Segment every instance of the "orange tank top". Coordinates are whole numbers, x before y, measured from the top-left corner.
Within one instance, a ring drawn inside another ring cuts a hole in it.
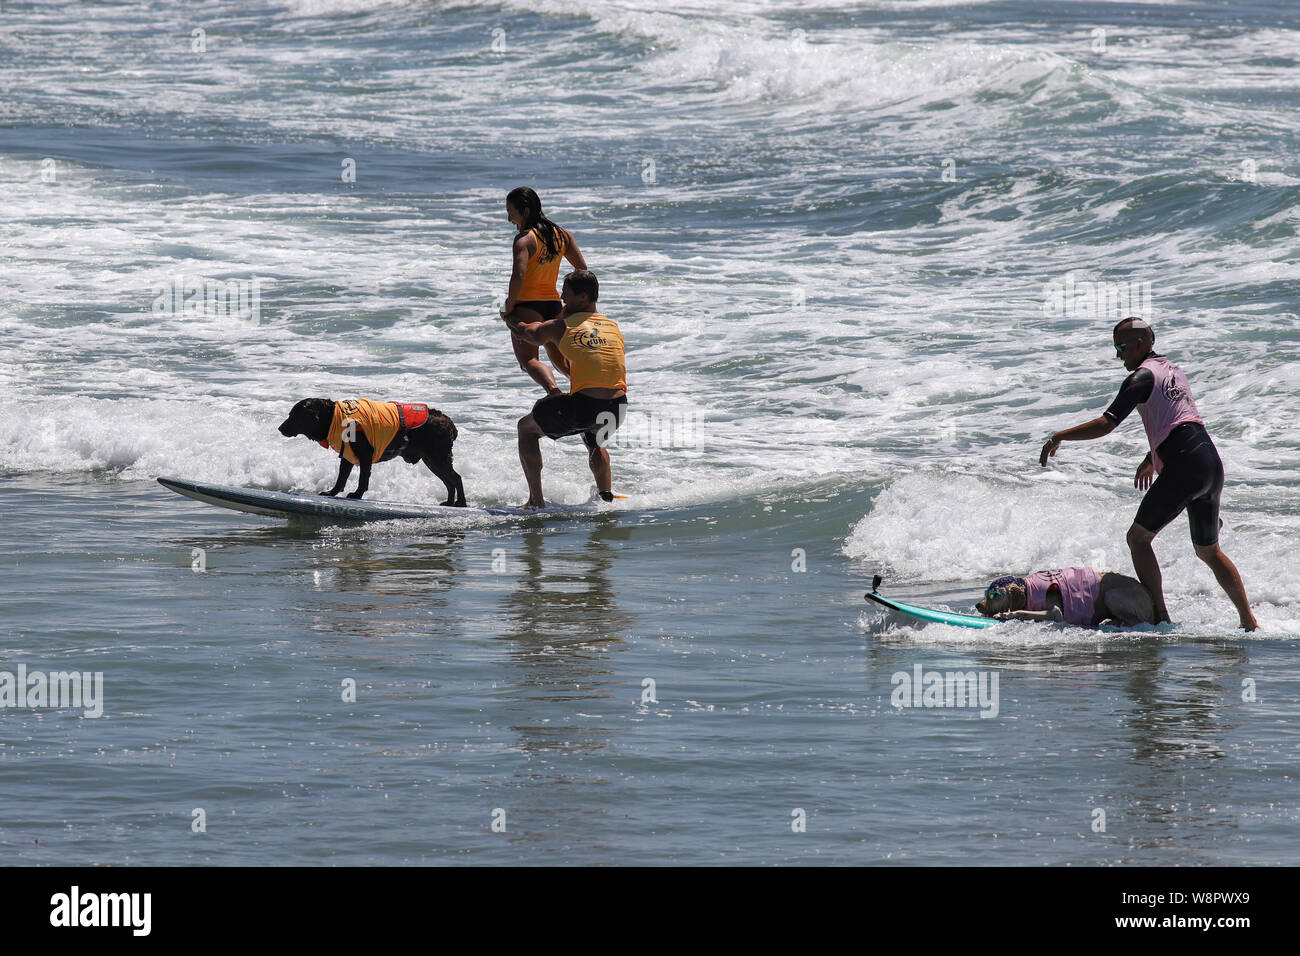
[[[557,301],[561,298],[556,288],[559,271],[565,249],[564,235],[557,231],[555,238],[559,249],[558,254],[548,260],[542,261],[546,254],[545,244],[537,228],[535,228],[529,231],[535,241],[535,248],[529,258],[526,268],[522,287],[520,291],[518,301]]]
[[[564,319],[567,327],[558,345],[561,352],[570,361],[570,395],[587,388],[626,389],[624,343],[617,323],[597,312],[571,314]]]

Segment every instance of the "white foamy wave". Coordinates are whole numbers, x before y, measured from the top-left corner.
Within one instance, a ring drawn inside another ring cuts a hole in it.
[[[327,17],[371,12],[387,8],[400,7],[425,6],[425,0],[285,0],[281,5],[294,16],[303,17]]]
[[[861,111],[896,103],[957,98],[981,88],[1020,87],[1068,64],[1064,59],[1039,48],[985,42],[947,41],[916,43],[892,41],[884,28],[838,28],[821,33],[802,26],[813,21],[806,9],[783,17],[775,10],[756,11],[748,5],[729,2],[689,4],[668,11],[641,9],[626,3],[519,2],[504,5],[564,18],[582,17],[591,21],[596,31],[653,43],[643,62],[647,82],[685,88],[695,95],[721,95],[723,101],[735,104],[789,103],[829,118],[831,111]]]
[[[306,386],[282,399],[243,396],[219,399],[209,396],[187,400],[135,398],[77,398],[71,414],[65,401],[42,401],[37,395],[15,395],[11,410],[0,423],[0,473],[108,473],[123,479],[147,480],[160,476],[277,490],[320,491],[335,484],[338,456],[303,437],[286,439],[276,431],[297,397],[306,397]],[[759,465],[722,467],[700,448],[659,448],[635,441],[622,445],[610,447],[616,492],[632,495],[630,508],[665,508],[756,496],[772,486],[773,476]],[[452,453],[470,504],[480,506],[519,505],[528,497],[518,456],[514,422],[528,407],[457,409],[453,415],[459,434]],[[590,499],[593,483],[582,442],[576,437],[556,442],[542,440],[544,492],[549,501],[580,505]],[[368,498],[434,503],[445,497],[444,485],[423,466],[396,459],[374,467]],[[414,377],[392,376],[393,392],[364,390],[382,399],[387,393],[418,402]],[[715,445],[728,443],[723,436],[732,430],[723,422],[704,422],[704,438]],[[338,396],[355,392],[346,376],[315,378],[333,386],[319,389]],[[814,471],[799,475],[806,480],[818,468],[815,453],[807,466]],[[353,490],[359,473],[354,470],[347,487]],[[766,450],[756,443],[753,454],[760,458]],[[638,427],[632,413],[625,428]]]
[[[1047,472],[1038,480],[989,479],[956,472],[922,471],[899,478],[878,495],[869,514],[854,527],[843,548],[849,557],[886,562],[892,570],[909,577],[938,581],[991,577],[1004,573],[1022,574],[1039,568],[1094,564],[1104,568],[1128,558],[1115,550],[1115,541],[1123,542],[1132,515],[1120,513],[1114,495],[1064,482],[1057,473]]]

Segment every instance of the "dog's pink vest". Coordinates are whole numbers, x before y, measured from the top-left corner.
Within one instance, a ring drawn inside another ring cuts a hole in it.
[[[1188,422],[1203,423],[1191,394],[1188,381],[1181,369],[1163,356],[1150,356],[1139,366],[1149,369],[1154,377],[1154,384],[1148,400],[1137,407],[1149,441],[1153,463],[1157,472],[1163,471],[1163,464],[1156,450],[1177,425]]]
[[[1095,569],[1088,567],[1077,567],[1056,570],[1038,571],[1026,578],[1027,598],[1026,610],[1043,611],[1047,609],[1046,599],[1048,591],[1054,586],[1058,588],[1061,596],[1065,621],[1070,624],[1088,626],[1092,624],[1100,583],[1100,576]]]

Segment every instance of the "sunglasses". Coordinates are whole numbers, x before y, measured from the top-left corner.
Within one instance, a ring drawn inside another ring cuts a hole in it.
[[[1141,337],[1134,337],[1115,344],[1115,348],[1117,357],[1122,355],[1123,351],[1130,345],[1136,342],[1141,341]]]

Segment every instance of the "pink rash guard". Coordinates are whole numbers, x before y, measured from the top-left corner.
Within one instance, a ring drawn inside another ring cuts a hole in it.
[[[1094,608],[1100,585],[1100,576],[1095,569],[1088,567],[1069,568],[1036,572],[1026,578],[1027,600],[1026,610],[1043,611],[1047,609],[1046,598],[1052,587],[1058,587],[1061,596],[1065,622],[1074,625],[1091,626],[1093,622]]]
[[[1150,356],[1139,366],[1153,372],[1154,382],[1151,393],[1147,401],[1136,406],[1148,437],[1153,463],[1157,472],[1163,472],[1163,464],[1156,450],[1177,425],[1189,422],[1203,423],[1191,394],[1189,383],[1182,370],[1163,356]]]

